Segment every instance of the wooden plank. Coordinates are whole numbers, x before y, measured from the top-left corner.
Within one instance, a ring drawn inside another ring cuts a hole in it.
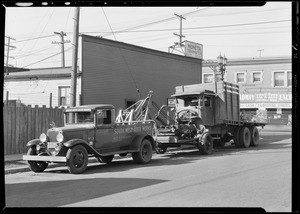
[[[12,130],[11,132],[12,128],[12,108],[11,106],[7,106],[7,121],[8,119],[7,128],[7,146],[6,151],[7,149],[7,154],[11,154],[12,140]]]
[[[14,154],[18,154],[19,153],[19,149],[20,133],[21,122],[20,115],[21,111],[20,113],[20,107],[16,107],[16,111],[14,112],[16,112],[15,121],[15,140],[13,145],[14,147]]]
[[[3,132],[4,138],[4,155],[7,155],[8,139],[8,117],[7,119],[8,115],[8,109],[7,105],[3,105],[3,128],[4,134]]]
[[[12,123],[11,130],[11,143],[10,147],[11,149],[11,153],[9,154],[15,154],[16,150],[16,145],[15,147],[16,143],[16,105],[12,105],[11,110],[11,119]]]
[[[42,132],[42,108],[38,108],[38,132],[36,136],[37,139]]]
[[[32,139],[31,136],[32,123],[31,112],[31,105],[28,105],[27,108],[27,119],[28,117],[27,122],[27,142],[31,140]]]
[[[23,122],[24,120],[23,125],[23,144],[21,149],[21,153],[25,153],[26,151],[26,145],[28,141],[28,130],[27,132],[28,128],[28,107],[24,107],[23,110]]]
[[[19,110],[19,123],[18,121],[19,127],[19,137],[17,150],[18,154],[21,154],[23,151],[24,136],[23,131],[25,125],[24,120],[24,107],[21,107],[20,105]]]
[[[49,119],[50,121],[50,112],[51,108],[47,108],[46,110],[45,121],[46,125],[46,129],[45,134],[47,131],[50,127],[49,123],[50,125]]]
[[[38,132],[39,134],[39,129],[38,125],[39,121],[37,120],[39,120],[38,115],[38,105],[35,105],[34,112],[35,117],[34,115],[35,119],[34,128],[34,138],[37,138]]]
[[[41,116],[41,132],[39,133],[46,133],[46,119],[45,121],[46,117],[46,105],[43,105],[41,111],[42,111]]]

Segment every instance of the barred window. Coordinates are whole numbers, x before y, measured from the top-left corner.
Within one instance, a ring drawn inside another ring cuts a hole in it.
[[[203,74],[203,82],[206,83],[212,83],[213,81],[214,75],[212,74]]]
[[[244,83],[245,81],[245,73],[237,73],[236,76],[236,83]]]
[[[287,71],[287,86],[292,86],[292,74],[290,70],[288,73]]]
[[[253,83],[257,83],[262,81],[262,73],[260,72],[253,72],[253,77],[252,81]]]
[[[59,87],[59,101],[58,105],[61,106],[69,106],[70,104],[70,88],[69,86],[65,86],[63,87]]]
[[[274,87],[283,86],[284,86],[284,72],[274,72]]]

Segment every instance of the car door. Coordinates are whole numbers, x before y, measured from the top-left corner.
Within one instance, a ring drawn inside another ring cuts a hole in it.
[[[115,125],[112,121],[111,114],[111,110],[109,109],[97,109],[95,113],[96,119],[96,134],[95,138],[96,143],[95,144],[95,148],[100,154],[109,153],[116,151],[118,148],[117,143],[113,141],[113,138],[115,134]]]
[[[202,98],[201,105],[201,117],[203,121],[204,125],[211,126],[215,125],[214,124],[214,116],[215,118],[214,111],[214,98],[213,96],[204,94]]]

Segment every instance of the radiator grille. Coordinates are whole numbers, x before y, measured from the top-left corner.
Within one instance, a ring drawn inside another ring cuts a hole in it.
[[[59,132],[57,131],[59,130],[48,130],[47,134],[49,138],[49,141],[52,142],[57,142],[56,137]]]

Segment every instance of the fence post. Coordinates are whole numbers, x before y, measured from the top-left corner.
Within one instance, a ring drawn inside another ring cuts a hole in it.
[[[50,93],[50,102],[49,106],[51,109],[52,105],[52,93]]]

